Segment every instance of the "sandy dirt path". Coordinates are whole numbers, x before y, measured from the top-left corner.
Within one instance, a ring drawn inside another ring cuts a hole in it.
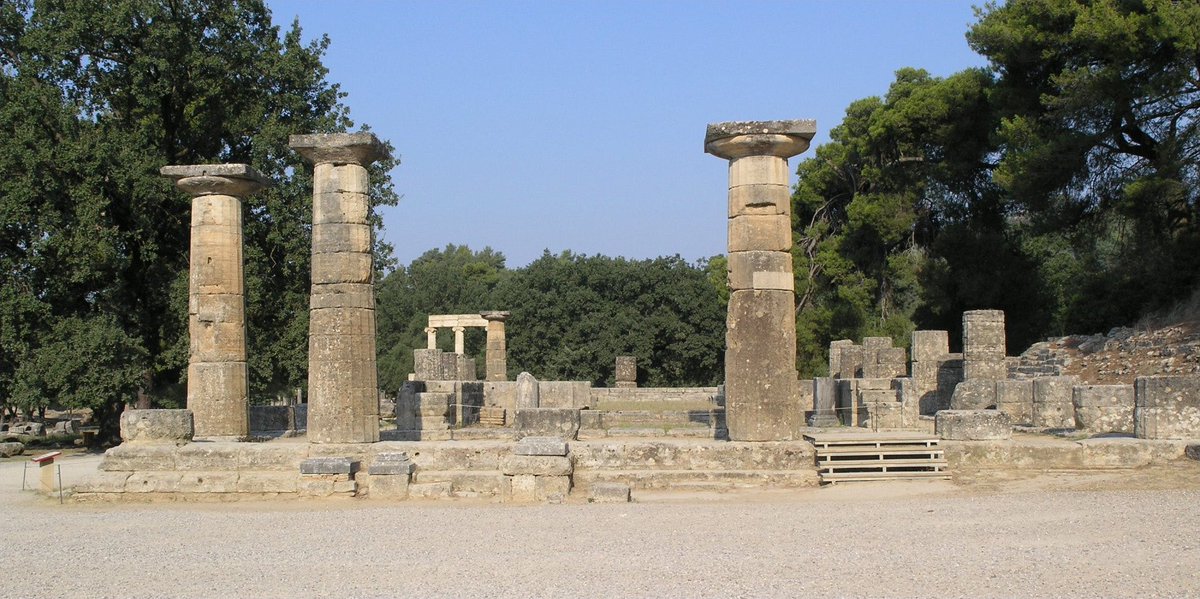
[[[0,597],[932,597],[1200,597],[1200,462],[1165,471],[1081,475],[1011,476],[985,481],[846,484],[834,488],[730,494],[644,494],[637,504],[516,506],[477,502],[411,502],[387,504],[356,500],[130,505],[63,505],[20,490],[20,460],[4,460],[0,472]],[[63,477],[69,482],[95,468],[96,457],[67,458]]]

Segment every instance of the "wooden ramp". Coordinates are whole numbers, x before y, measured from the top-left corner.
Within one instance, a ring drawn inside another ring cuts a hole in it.
[[[832,432],[808,434],[804,438],[816,447],[816,459],[822,484],[854,481],[933,479],[948,479],[947,464],[938,436],[908,432]]]

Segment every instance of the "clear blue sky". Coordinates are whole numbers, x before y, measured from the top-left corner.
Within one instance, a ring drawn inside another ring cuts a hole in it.
[[[308,40],[325,32],[333,40],[325,60],[330,80],[341,84],[353,119],[393,143],[403,162],[392,174],[401,204],[381,209],[388,239],[402,264],[448,243],[500,250],[516,268],[538,258],[544,250],[643,258],[678,254],[691,261],[725,252],[726,170],[724,161],[702,153],[706,124],[730,120],[816,118],[819,132],[814,144],[823,143],[852,100],[884,93],[898,68],[913,65],[940,77],[983,62],[965,43],[964,33],[975,20],[971,2],[943,0],[733,1],[459,1],[397,2],[268,0],[277,24],[285,27],[298,16]]]

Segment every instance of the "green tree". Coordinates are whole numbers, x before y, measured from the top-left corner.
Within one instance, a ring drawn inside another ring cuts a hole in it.
[[[321,60],[328,38],[304,45],[297,22],[282,36],[262,2],[118,0],[99,7],[83,0],[46,1],[13,0],[0,5],[0,173],[0,276],[4,276],[0,317],[12,322],[0,351],[0,399],[32,403],[79,400],[64,396],[59,374],[79,375],[79,363],[49,347],[85,347],[119,356],[125,366],[105,371],[109,380],[89,382],[90,404],[100,415],[115,414],[134,388],[163,405],[179,405],[187,355],[186,305],[189,220],[187,199],[156,173],[163,164],[247,162],[277,182],[275,187],[246,199],[244,210],[247,315],[252,398],[303,384],[306,360],[307,275],[309,267],[310,172],[285,143],[289,133],[343,131],[352,125],[336,85],[327,82]],[[386,175],[392,161],[375,166],[374,202],[387,205],[397,201]],[[382,265],[388,261],[387,247],[377,247]],[[116,430],[110,417],[102,423],[110,436]]]
[[[715,385],[723,378],[724,310],[719,289],[714,287],[707,264],[692,266],[677,256],[638,261],[600,256],[586,257],[567,252],[555,256],[547,252],[533,263],[502,278],[493,295],[494,304],[512,312],[507,328],[509,372],[529,371],[539,378],[555,380],[585,380],[602,386],[615,384],[615,356],[632,355],[638,358],[640,384],[654,386]]]

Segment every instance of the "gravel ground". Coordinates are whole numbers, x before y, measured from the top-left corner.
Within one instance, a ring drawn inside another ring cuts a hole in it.
[[[616,505],[511,506],[477,502],[410,502],[383,505],[361,500],[250,502],[222,504],[63,505],[20,491],[20,460],[5,460],[0,469],[0,597],[751,597],[1005,597],[1200,596],[1200,463],[1164,475],[1060,475],[964,485],[945,482],[847,484],[825,489],[708,495],[646,494],[639,503]],[[63,472],[68,484],[95,467],[96,457],[66,459]]]

